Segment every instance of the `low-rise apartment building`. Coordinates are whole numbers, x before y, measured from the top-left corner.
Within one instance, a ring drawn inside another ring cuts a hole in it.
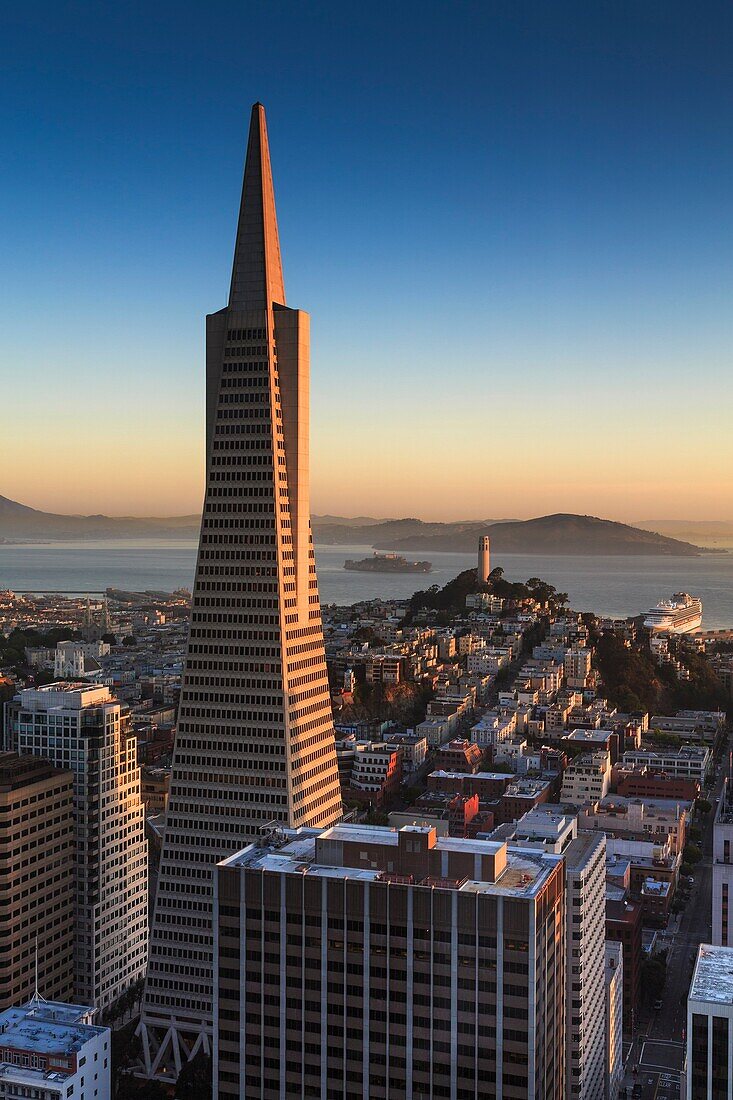
[[[623,765],[642,766],[656,773],[668,774],[672,778],[692,779],[703,786],[713,767],[713,754],[707,746],[683,746],[678,749],[666,750],[650,750],[644,749],[628,751],[623,754]]]
[[[580,806],[598,802],[605,797],[609,790],[611,769],[610,754],[605,749],[581,754],[569,763],[563,774],[560,800],[571,805]]]

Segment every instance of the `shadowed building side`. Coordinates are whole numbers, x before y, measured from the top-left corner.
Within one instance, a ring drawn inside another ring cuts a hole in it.
[[[273,825],[327,827],[341,817],[341,803],[310,520],[308,443],[309,315],[286,307],[264,109],[256,103],[252,113],[228,307],[207,318],[207,483],[193,596],[188,652],[183,682],[141,1033],[148,1074],[174,1078],[187,1058],[210,1048],[213,996],[212,875],[215,864]]]

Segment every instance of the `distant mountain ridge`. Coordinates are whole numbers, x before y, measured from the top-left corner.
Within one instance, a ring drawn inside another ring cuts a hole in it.
[[[428,554],[432,551],[475,552],[479,535],[488,534],[491,538],[492,552],[510,553],[573,555],[639,555],[694,556],[711,551],[689,543],[613,521],[590,516],[560,513],[528,520],[490,521],[469,521],[453,523],[424,522],[414,518],[386,521],[361,528],[331,523],[320,525],[314,522],[314,535],[317,542],[333,545],[350,545],[360,540],[379,550],[418,551]]]
[[[200,517],[195,515],[165,518],[110,517],[102,514],[85,516],[57,514],[39,511],[0,495],[0,538],[9,541],[36,540],[58,540],[96,538],[151,537],[190,538],[198,536]]]
[[[489,534],[494,553],[556,554],[561,555],[642,555],[693,556],[714,551],[655,532],[596,517],[560,513],[528,520],[433,522],[410,518],[379,520],[368,517],[313,516],[314,539],[322,545],[370,545],[378,550],[475,552],[479,534]],[[0,496],[0,541],[42,541],[136,537],[194,539],[198,536],[200,517],[196,515],[169,517],[125,517],[66,515],[43,512]]]

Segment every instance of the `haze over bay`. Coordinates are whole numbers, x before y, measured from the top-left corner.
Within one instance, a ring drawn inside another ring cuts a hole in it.
[[[623,616],[639,614],[676,591],[687,590],[703,599],[705,629],[733,628],[733,555],[725,554],[691,558],[603,556],[590,557],[508,554],[496,559],[511,580],[540,576],[569,594],[571,605],[578,610],[593,610],[600,615]],[[131,590],[191,588],[197,545],[186,540],[140,540],[105,540],[16,546],[0,544],[0,585],[14,590],[101,591],[109,586]],[[352,573],[342,570],[345,558],[369,556],[373,551],[368,545],[338,546],[316,546],[317,566],[323,603],[351,603],[380,596],[402,598],[435,583],[441,586],[474,563],[474,555],[432,552],[433,571],[427,575],[404,574]]]

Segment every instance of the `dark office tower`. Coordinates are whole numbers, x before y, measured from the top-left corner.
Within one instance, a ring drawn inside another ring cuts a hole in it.
[[[309,407],[309,317],[304,312],[286,307],[264,109],[257,103],[252,111],[228,307],[207,318],[207,484],[192,605],[189,645],[183,685],[141,1032],[148,1073],[175,1078],[183,1062],[202,1049],[210,1050],[212,1021],[212,871],[217,862],[257,836],[266,825],[327,827],[341,818],[341,803],[310,522],[308,426]]]
[[[214,1100],[279,1100],[283,1097],[316,1097],[322,1100],[489,1100],[565,1100],[565,896],[563,856],[509,847],[507,843],[439,837],[432,826],[412,825],[399,829],[341,824],[326,830],[284,831],[267,845],[252,845],[218,865],[215,887],[216,960]]]
[[[70,1002],[74,994],[75,854],[73,803],[73,774],[53,767],[47,760],[11,752],[0,752],[0,899],[2,918],[0,925],[0,949],[3,965],[0,969],[0,1011],[29,1001],[36,989],[49,1000]]]

